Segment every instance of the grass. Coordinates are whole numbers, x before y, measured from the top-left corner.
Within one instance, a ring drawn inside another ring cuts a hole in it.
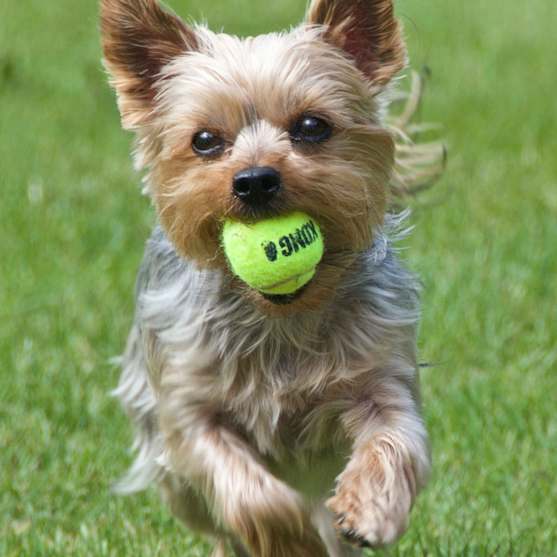
[[[415,68],[427,65],[432,74],[422,111],[424,120],[443,123],[450,150],[450,165],[429,206],[417,210],[408,264],[423,276],[425,312],[421,332],[422,359],[441,363],[423,371],[424,399],[433,448],[435,477],[415,508],[409,532],[391,552],[392,556],[545,556],[557,553],[556,481],[557,414],[555,410],[557,343],[557,138],[554,0],[506,1],[400,0],[396,7],[406,23],[406,32]],[[129,465],[130,428],[116,402],[106,395],[117,383],[118,371],[107,362],[121,351],[133,317],[132,288],[146,238],[154,221],[149,203],[139,195],[138,177],[131,169],[129,150],[131,137],[120,129],[114,99],[100,65],[96,5],[93,0],[0,2],[0,448],[0,556],[207,555],[208,545],[181,531],[152,490],[127,499],[112,496],[108,487]],[[206,4],[174,0],[171,5],[178,13],[199,19],[201,5],[211,26],[244,35],[279,29],[300,21],[304,1],[215,0]]]

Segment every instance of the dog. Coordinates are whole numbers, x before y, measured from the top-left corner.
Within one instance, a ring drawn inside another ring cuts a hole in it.
[[[389,213],[389,184],[395,159],[393,136],[384,124],[389,84],[408,62],[400,23],[395,17],[391,0],[312,0],[304,22],[292,31],[242,39],[184,23],[153,0],[101,0],[100,9],[104,62],[116,90],[123,127],[136,133],[135,166],[146,171],[144,190],[156,207],[159,223],[148,243],[135,288],[136,314],[123,359],[123,372],[116,392],[135,426],[138,456],[118,490],[133,493],[155,483],[167,507],[190,530],[214,539],[214,556],[263,557],[343,557],[359,555],[363,547],[380,548],[398,541],[406,529],[415,497],[426,484],[430,471],[429,441],[421,410],[416,339],[419,316],[418,280],[399,262],[394,244],[401,220]],[[232,273],[221,244],[222,224],[226,218],[248,223],[291,213],[299,210],[320,224],[326,249],[311,281],[296,293],[269,295],[257,291]],[[271,191],[261,192],[271,173],[274,181]]]

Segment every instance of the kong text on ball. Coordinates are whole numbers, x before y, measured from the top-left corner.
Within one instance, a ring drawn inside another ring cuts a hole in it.
[[[222,234],[222,245],[232,272],[255,290],[267,294],[292,294],[309,282],[315,273],[317,265],[322,258],[324,247],[321,231],[316,221],[300,211],[288,215],[263,220],[253,223],[247,223],[229,219],[224,222]]]

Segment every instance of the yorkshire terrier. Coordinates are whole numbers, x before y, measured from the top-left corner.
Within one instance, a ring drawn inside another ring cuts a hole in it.
[[[395,147],[394,137],[385,125],[387,85],[406,64],[406,50],[391,0],[312,0],[304,23],[291,31],[242,39],[186,24],[152,0],[101,0],[101,24],[105,63],[118,96],[123,128],[137,132],[135,159],[137,169],[147,169],[144,191],[152,197],[160,222],[149,241],[136,284],[136,316],[124,356],[124,367],[117,393],[136,427],[138,456],[119,490],[131,492],[156,484],[166,505],[191,531],[206,534],[215,541],[214,556],[263,557],[346,557],[360,554],[362,547],[379,548],[397,541],[405,531],[416,495],[425,486],[430,470],[429,445],[419,395],[416,332],[419,316],[417,279],[400,264],[392,244],[397,225],[387,210]],[[221,246],[222,220],[252,221],[285,214],[300,210],[320,223],[326,249],[312,280],[295,294],[267,295],[254,290],[231,272]]]

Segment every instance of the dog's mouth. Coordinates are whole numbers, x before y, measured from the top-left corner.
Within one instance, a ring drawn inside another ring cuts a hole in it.
[[[261,296],[270,302],[274,304],[283,306],[291,303],[300,298],[307,289],[311,281],[310,281],[296,291],[290,294],[269,294],[260,292]]]
[[[322,233],[316,219],[300,211],[294,211],[285,215],[252,223],[228,219],[223,222],[221,236],[221,244],[231,272],[265,300],[275,305],[285,306],[299,299],[304,293],[317,271],[324,252],[324,242]]]

